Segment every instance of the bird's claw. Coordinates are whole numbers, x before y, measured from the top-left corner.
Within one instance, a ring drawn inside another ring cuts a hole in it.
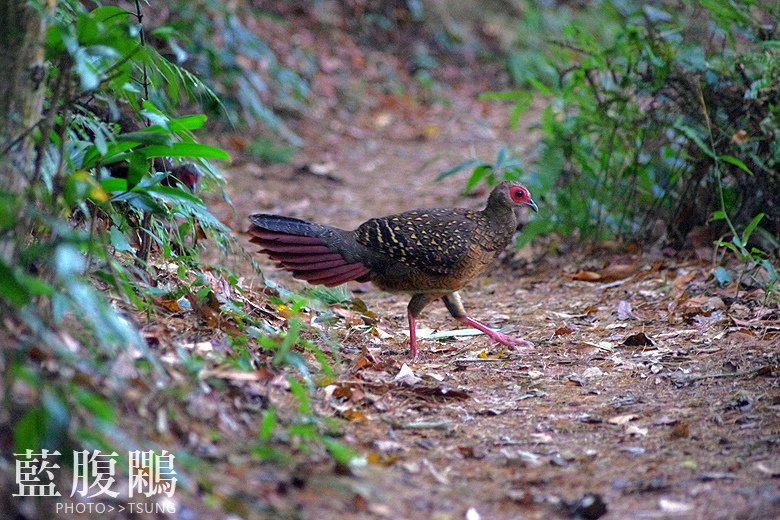
[[[518,338],[494,331],[488,334],[493,340],[501,344],[512,348],[518,350],[533,348],[534,344],[530,341],[523,338]]]

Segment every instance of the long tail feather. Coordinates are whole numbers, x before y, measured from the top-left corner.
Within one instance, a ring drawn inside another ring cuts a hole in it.
[[[249,230],[251,242],[261,247],[261,253],[268,255],[278,266],[291,272],[294,277],[316,284],[334,286],[363,277],[370,272],[369,268],[361,263],[347,261],[336,247],[327,240],[333,230],[298,219],[273,215],[257,214],[249,217],[253,224]]]

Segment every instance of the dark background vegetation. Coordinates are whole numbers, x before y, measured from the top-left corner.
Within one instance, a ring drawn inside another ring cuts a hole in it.
[[[421,102],[436,102],[445,62],[465,67],[476,64],[497,70],[495,88],[482,98],[506,102],[513,125],[535,101],[544,106],[533,128],[518,128],[518,140],[534,137],[533,153],[522,160],[509,142],[491,163],[466,157],[439,176],[462,175],[465,191],[506,178],[522,179],[549,209],[527,225],[519,245],[557,237],[569,243],[621,240],[691,258],[701,244],[715,244],[718,284],[753,281],[765,289],[767,301],[778,301],[777,257],[780,246],[780,13],[777,3],[754,1],[506,1],[478,2],[341,0],[329,2],[215,1],[207,0],[109,5],[63,0],[54,3],[10,2],[0,12],[4,70],[14,79],[2,84],[0,118],[0,369],[1,377],[0,448],[3,460],[25,449],[115,448],[128,445],[155,446],[154,427],[144,428],[127,399],[128,388],[142,394],[164,386],[163,398],[172,400],[198,384],[199,356],[177,349],[182,372],[175,381],[161,364],[156,347],[162,339],[139,333],[142,319],[153,322],[160,309],[212,308],[215,320],[230,323],[222,357],[237,370],[269,369],[285,378],[298,402],[297,411],[276,411],[257,403],[263,422],[250,444],[249,456],[284,462],[290,451],[325,450],[341,465],[354,456],[328,421],[313,413],[308,394],[318,378],[332,376],[333,351],[293,318],[286,327],[271,328],[246,302],[257,297],[230,268],[203,259],[205,250],[243,255],[230,230],[211,214],[201,195],[224,190],[219,167],[231,158],[223,149],[199,142],[211,133],[249,129],[262,136],[248,151],[259,162],[285,162],[304,144],[295,127],[314,101],[311,86],[318,63],[286,35],[285,19],[305,14],[353,35],[363,45],[398,54]],[[269,287],[263,297],[293,313],[309,303],[308,297]],[[8,502],[14,479],[12,462],[3,465],[2,511],[17,510],[18,504]],[[200,455],[180,453],[184,473],[197,474]],[[215,294],[209,275],[225,279],[225,294]],[[353,101],[337,92],[331,102],[347,111]],[[176,173],[183,164],[197,172],[197,183]],[[403,84],[386,70],[389,93]],[[313,354],[318,365],[307,364],[302,353]]]

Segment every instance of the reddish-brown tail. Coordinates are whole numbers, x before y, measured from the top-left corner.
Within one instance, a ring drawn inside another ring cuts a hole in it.
[[[325,239],[321,238],[322,230],[326,228],[295,218],[264,214],[256,214],[249,217],[253,224],[250,228],[251,242],[261,246],[261,252],[267,255],[281,267],[291,272],[294,277],[316,284],[332,287],[363,277],[371,271],[360,262],[349,262],[335,249],[329,246]]]

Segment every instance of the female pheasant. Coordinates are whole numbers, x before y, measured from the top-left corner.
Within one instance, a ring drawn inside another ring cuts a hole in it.
[[[458,291],[483,272],[509,243],[519,224],[517,210],[525,205],[538,212],[527,188],[515,182],[505,181],[496,186],[490,194],[485,208],[480,211],[457,208],[420,209],[366,221],[355,230],[349,231],[288,217],[266,214],[251,214],[250,239],[280,267],[292,272],[293,276],[313,284],[335,286],[353,280],[362,282],[369,281],[384,291],[410,293],[412,297],[407,310],[410,332],[410,348],[413,359],[418,359],[416,319],[429,303],[440,298],[454,318],[483,332],[495,341],[508,346],[525,347],[534,346],[529,340],[504,335],[469,317],[465,311]]]

